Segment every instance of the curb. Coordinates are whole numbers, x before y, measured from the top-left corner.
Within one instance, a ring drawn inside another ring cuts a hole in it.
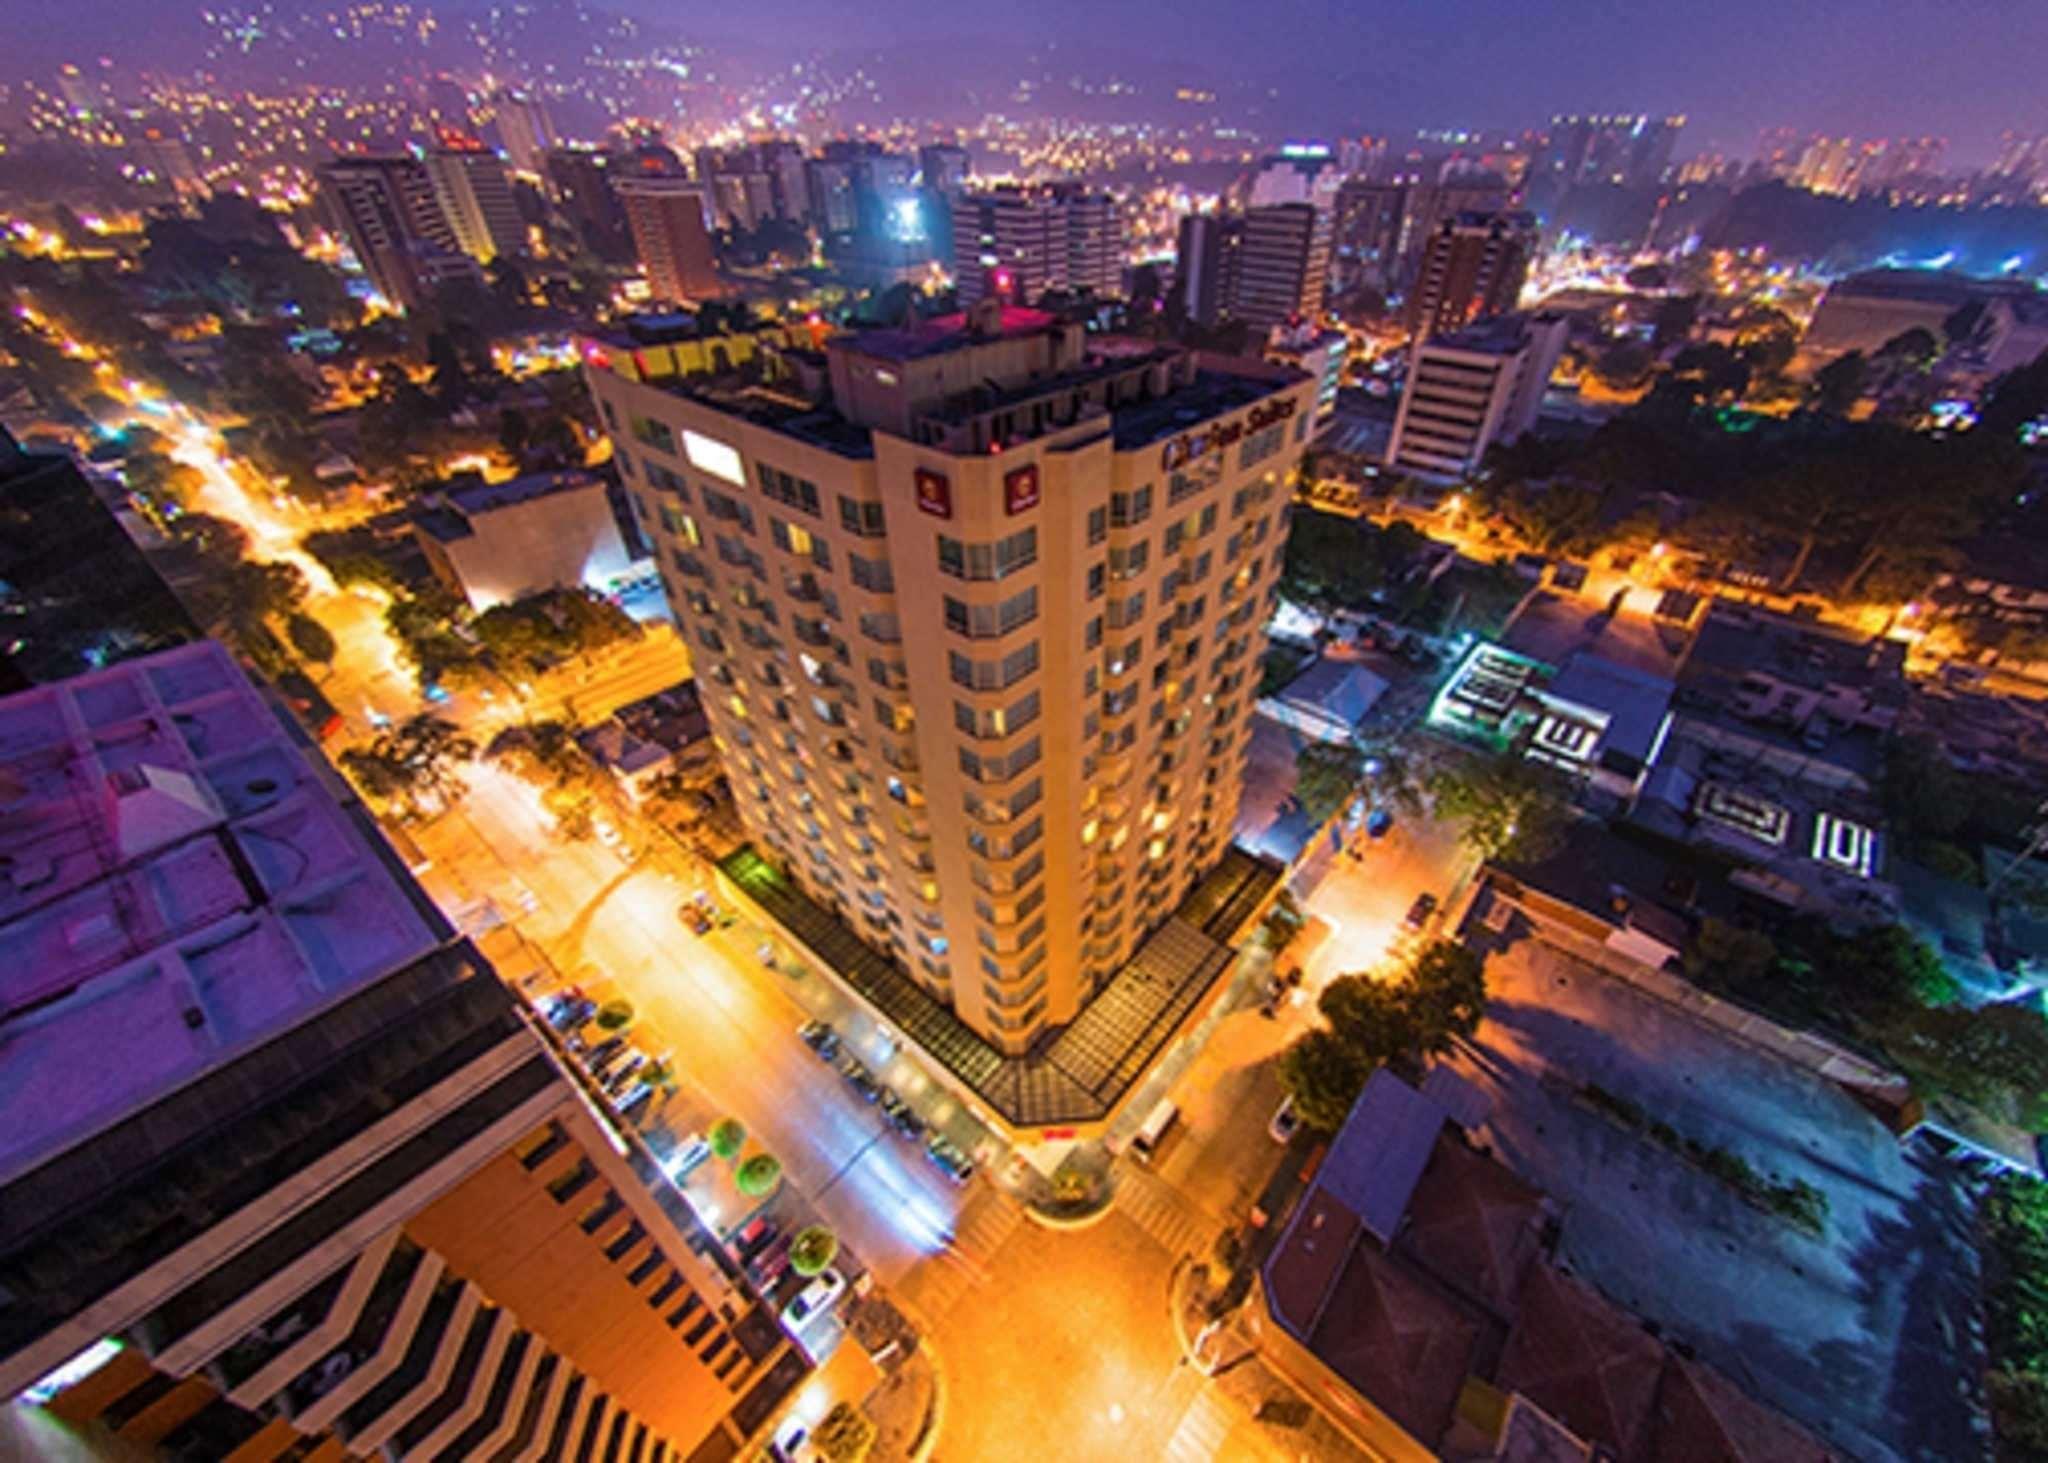
[[[947,1399],[946,1375],[929,1321],[918,1307],[907,1301],[899,1289],[892,1287],[889,1299],[898,1311],[916,1324],[919,1334],[919,1351],[924,1354],[932,1367],[933,1381],[932,1398],[919,1439],[911,1451],[909,1463],[929,1463],[943,1429]]]

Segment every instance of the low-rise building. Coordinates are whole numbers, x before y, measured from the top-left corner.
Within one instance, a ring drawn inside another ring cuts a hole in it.
[[[478,611],[552,588],[582,586],[604,590],[630,575],[631,560],[600,474],[573,469],[532,474],[492,484],[470,474],[433,493],[414,526],[418,540],[437,577]]]
[[[710,726],[696,683],[690,679],[620,708],[610,718],[580,733],[577,742],[594,763],[615,777],[629,796],[637,802],[648,795],[657,781],[669,773],[701,773],[707,780],[717,774],[718,764]]]
[[[1824,1463],[1829,1451],[1791,1420],[1751,1398],[1726,1377],[1660,1340],[1645,1324],[1555,1262],[1556,1211],[1546,1196],[1474,1146],[1459,1128],[1486,1099],[1449,1071],[1433,1072],[1420,1091],[1384,1067],[1374,1073],[1261,1269],[1262,1299],[1272,1325],[1259,1331],[1264,1358],[1309,1396],[1330,1398],[1329,1415],[1385,1458],[1608,1458],[1633,1463],[1679,1458]]]

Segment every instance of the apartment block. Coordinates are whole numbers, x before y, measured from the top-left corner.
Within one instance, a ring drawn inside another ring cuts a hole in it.
[[[411,309],[425,302],[438,285],[456,277],[478,277],[475,262],[462,252],[454,228],[443,209],[426,166],[410,154],[350,156],[327,164],[320,169],[322,192],[333,225],[344,235],[363,270],[380,294],[397,307]]]
[[[495,152],[476,144],[443,147],[427,154],[424,161],[440,211],[451,226],[459,250],[479,263],[487,264],[499,256],[518,256],[527,253],[526,227],[515,202],[505,161]]]
[[[950,208],[953,227],[952,270],[961,303],[970,306],[993,288],[1011,303],[1035,303],[1048,289],[1089,290],[1100,296],[1116,296],[1122,292],[1122,241],[1115,201],[1108,194],[1070,186],[1006,187],[953,194]]]
[[[1330,255],[1330,220],[1325,213],[1308,203],[1283,203],[1249,209],[1241,215],[1190,215],[1182,221],[1177,269],[1189,318],[1208,326],[1241,319],[1257,333],[1319,315],[1327,289]]]
[[[1477,321],[1514,310],[1535,252],[1536,230],[1532,214],[1464,211],[1433,227],[1424,241],[1419,271],[1405,303],[1405,324],[1414,339],[1461,329]]]
[[[0,1392],[12,1397],[42,1380],[55,1418],[161,1456],[231,1460],[733,1456],[807,1368],[721,1247],[698,1224],[636,1137],[566,1065],[476,949],[449,929],[355,799],[215,643],[203,641],[0,700],[0,941],[16,957],[0,977],[0,1029],[13,1101],[0,1143]]]
[[[1067,1023],[1226,851],[1234,817],[1266,619],[1283,553],[1286,478],[1311,427],[1316,383],[1294,369],[1261,362],[1212,363],[1173,346],[1087,336],[1080,326],[987,299],[966,315],[817,341],[794,327],[708,341],[673,323],[634,323],[583,342],[587,373],[691,650],[715,738],[756,848],[995,1054],[1020,1052],[1049,1027]]]
[[[654,300],[675,304],[716,297],[725,292],[717,271],[711,232],[711,203],[708,185],[679,177],[626,174],[612,182],[613,191],[622,206],[637,256]]]
[[[1459,478],[1477,468],[1489,446],[1514,440],[1535,425],[1547,384],[1569,332],[1569,322],[1560,316],[1502,317],[1416,344],[1388,449],[1388,465],[1424,477]]]

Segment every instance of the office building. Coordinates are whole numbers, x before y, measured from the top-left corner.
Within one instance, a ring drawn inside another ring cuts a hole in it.
[[[0,1152],[0,1391],[11,1398],[45,1378],[56,1418],[106,1428],[138,1454],[242,1462],[341,1457],[736,1456],[748,1427],[808,1369],[715,1238],[701,1227],[632,1129],[574,1072],[474,947],[451,931],[350,791],[262,698],[220,645],[203,641],[0,700],[1,943],[14,955],[0,979],[0,1025],[12,1090]]]
[[[526,227],[515,200],[504,159],[472,139],[457,145],[451,143],[426,154],[424,162],[439,210],[449,224],[460,252],[484,265],[501,256],[519,257],[527,253]]]
[[[1819,137],[1811,141],[1803,151],[1790,179],[1797,186],[1816,193],[1845,194],[1849,192],[1862,155],[1854,139],[1847,137]]]
[[[1090,291],[1099,296],[1116,296],[1122,293],[1121,234],[1115,201],[1106,194],[1070,185],[1028,187],[1010,186],[959,193],[951,199],[952,271],[960,301],[969,305],[994,292],[1014,303],[1035,303],[1049,290]]]
[[[931,144],[920,147],[918,157],[921,186],[929,192],[950,194],[964,188],[972,175],[971,157],[966,148],[950,144]]]
[[[491,98],[500,141],[514,168],[525,174],[538,175],[542,172],[547,154],[557,146],[557,137],[544,102],[534,93],[507,86],[498,90]]]
[[[682,178],[634,174],[616,178],[611,185],[625,212],[638,260],[654,300],[675,304],[716,297],[725,292],[716,270],[712,241],[709,201],[703,184]]]
[[[1535,424],[1550,377],[1569,334],[1569,322],[1562,316],[1496,317],[1457,331],[1433,336],[1415,345],[1388,450],[1387,463],[1400,470],[1429,478],[1461,478],[1478,467],[1490,445],[1514,441]]]
[[[1533,216],[1522,212],[1486,214],[1468,211],[1446,220],[1424,241],[1420,266],[1405,303],[1404,322],[1411,335],[1418,340],[1436,333],[1458,330],[1479,319],[1512,312],[1518,301],[1536,249],[1536,230]]]
[[[1490,215],[1508,210],[1513,192],[1503,177],[1487,171],[1450,172],[1448,164],[1432,182],[1419,179],[1410,186],[1407,211],[1402,221],[1401,262],[1395,281],[1404,286],[1412,283],[1419,273],[1429,241],[1448,223],[1469,212]]]
[[[1412,186],[1401,182],[1375,182],[1353,177],[1340,185],[1334,207],[1330,274],[1333,294],[1342,294],[1362,286],[1384,290],[1396,285]]]
[[[326,164],[320,170],[323,198],[334,225],[344,234],[354,255],[378,293],[395,308],[410,309],[424,303],[440,284],[456,277],[477,277],[475,262],[461,250],[454,227],[443,210],[425,163],[409,154],[352,156]]]
[[[1250,209],[1237,216],[1191,215],[1182,221],[1177,275],[1189,319],[1207,327],[1240,320],[1258,334],[1320,313],[1328,280],[1330,218],[1305,202]]]
[[[1568,188],[1590,184],[1641,188],[1656,187],[1669,169],[1676,142],[1687,120],[1682,116],[1612,115],[1560,115],[1551,117],[1547,140],[1533,170],[1537,176]]]
[[[436,577],[478,611],[557,587],[584,587],[607,592],[630,571],[629,557],[600,475],[579,469],[530,474],[492,484],[473,474],[433,493],[414,524],[415,534]]]
[[[0,426],[0,595],[0,623],[6,627],[0,646],[0,694],[70,677],[135,655],[199,639],[198,627],[117,519],[107,499],[69,456],[23,452],[4,426]]]
[[[1263,358],[1301,371],[1316,383],[1314,415],[1319,427],[1334,416],[1344,367],[1348,354],[1348,337],[1341,331],[1323,329],[1311,320],[1277,328],[1272,331],[1263,351]]]
[[[1089,337],[1083,326],[987,297],[964,315],[831,339],[819,354],[808,331],[790,326],[709,341],[650,321],[583,342],[586,373],[651,536],[736,798],[767,882],[839,931],[792,934],[859,966],[846,983],[876,1006],[917,1006],[928,1051],[1001,1114],[1088,1112],[1098,1096],[1050,1074],[1062,1094],[989,1092],[965,1054],[986,1053],[991,1073],[1076,1016],[1229,848],[1268,609],[1283,553],[1287,477],[1311,428],[1314,382],[1259,360],[1215,368],[1173,345]],[[1167,1032],[1192,1005],[1159,1014]]]
[[[1343,175],[1328,145],[1295,143],[1285,145],[1279,154],[1265,158],[1253,177],[1246,199],[1247,207],[1257,208],[1287,203],[1325,203]]]

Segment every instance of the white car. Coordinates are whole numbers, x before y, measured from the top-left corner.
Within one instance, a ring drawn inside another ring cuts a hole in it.
[[[1277,1143],[1285,1146],[1299,1129],[1301,1121],[1294,1108],[1293,1100],[1291,1096],[1284,1099],[1268,1124],[1268,1135]]]
[[[845,1278],[838,1270],[829,1268],[822,1272],[784,1306],[781,1317],[785,1327],[793,1331],[801,1329],[834,1304],[846,1288]]]

